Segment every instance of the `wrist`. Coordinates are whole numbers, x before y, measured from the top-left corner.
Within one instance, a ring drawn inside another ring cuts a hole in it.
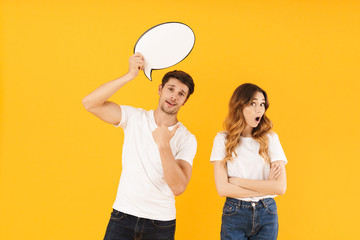
[[[120,78],[124,80],[123,81],[125,80],[125,82],[129,82],[135,78],[137,76],[133,74],[129,72],[127,73]]]
[[[234,177],[230,177],[232,178],[229,178],[230,182],[236,185],[241,185],[241,178]]]
[[[157,142],[158,149],[160,150],[164,150],[170,148],[170,143],[166,142]]]

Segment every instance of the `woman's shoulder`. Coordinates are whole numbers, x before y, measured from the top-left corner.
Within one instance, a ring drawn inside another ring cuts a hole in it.
[[[269,131],[271,132],[267,133],[267,135],[269,139],[269,144],[273,144],[273,143],[277,144],[280,143],[279,137],[277,133],[273,131]]]
[[[215,138],[220,139],[225,139],[227,134],[225,131],[221,131],[216,134]]]
[[[226,132],[224,131],[220,131],[222,132],[218,132],[214,138],[214,143],[221,143],[219,142],[225,143],[226,141]]]
[[[278,134],[272,130],[268,132],[267,135],[269,139],[274,139],[278,138]]]

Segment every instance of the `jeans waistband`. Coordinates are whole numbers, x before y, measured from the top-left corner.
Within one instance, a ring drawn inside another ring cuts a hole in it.
[[[246,207],[250,208],[255,207],[262,207],[260,206],[266,207],[272,203],[276,202],[275,201],[273,198],[268,198],[260,199],[258,202],[254,201],[245,201],[229,197],[227,197],[225,201],[239,207]]]
[[[146,218],[140,217],[133,215],[117,210],[113,208],[113,211],[111,211],[115,214],[119,214],[127,217],[128,218],[137,220],[140,219],[148,220],[153,221],[153,220],[166,222],[167,221],[176,221],[176,219],[166,220],[161,220]]]

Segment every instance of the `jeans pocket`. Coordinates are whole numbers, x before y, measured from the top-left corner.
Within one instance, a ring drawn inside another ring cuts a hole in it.
[[[227,201],[226,201],[223,208],[223,215],[229,216],[230,215],[234,215],[236,212],[237,208],[232,204],[231,204]]]
[[[274,200],[273,202],[272,202],[265,207],[266,211],[270,214],[276,215],[277,213],[277,206]]]
[[[111,214],[110,220],[117,222],[121,220],[126,217],[126,214],[122,212],[118,211],[114,209],[112,213]]]
[[[176,223],[176,219],[172,220],[166,221],[155,220],[152,220],[152,223],[155,227],[162,228],[174,227]]]

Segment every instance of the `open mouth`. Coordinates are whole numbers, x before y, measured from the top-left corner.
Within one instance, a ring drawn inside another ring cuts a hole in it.
[[[169,105],[174,106],[177,104],[167,101],[166,101]]]
[[[258,123],[260,121],[260,117],[256,117],[255,119]]]

